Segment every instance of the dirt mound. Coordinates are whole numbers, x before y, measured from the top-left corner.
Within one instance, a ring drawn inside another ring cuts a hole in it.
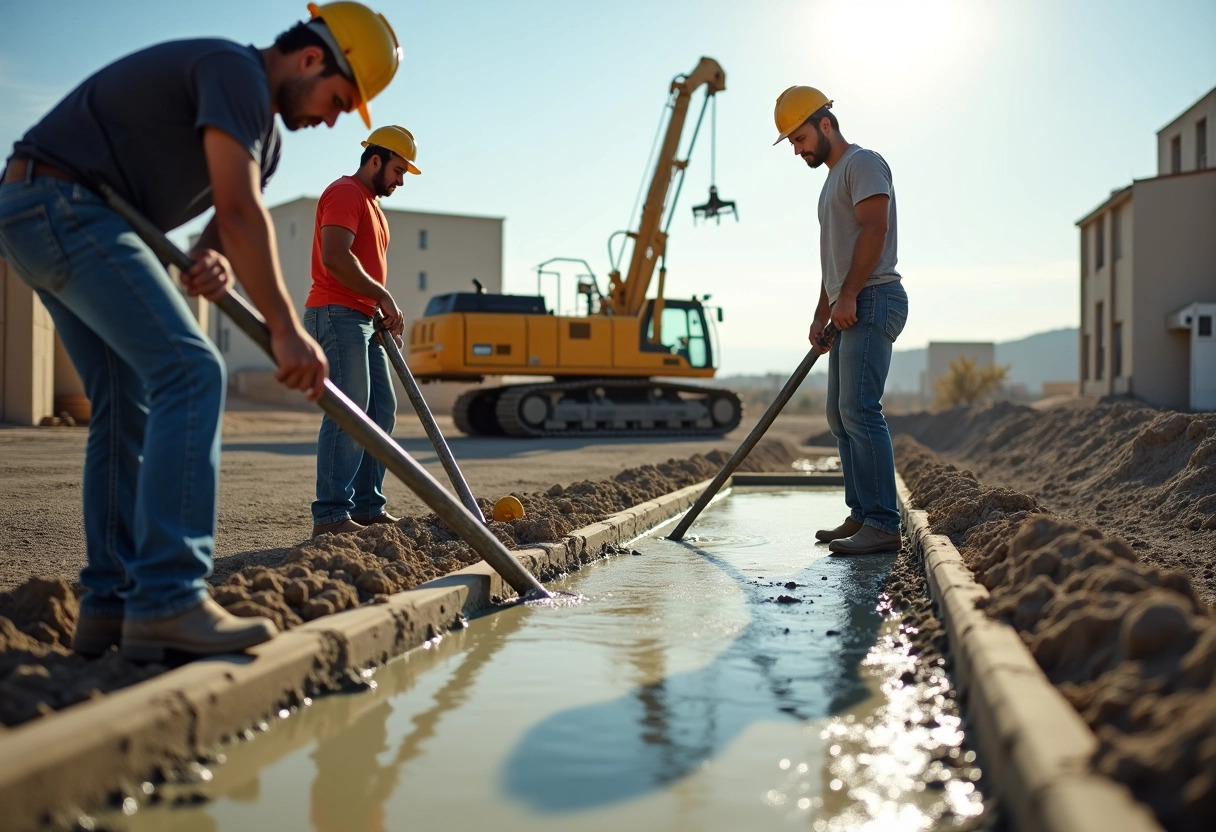
[[[404,518],[393,525],[375,525],[352,535],[322,537],[290,551],[276,567],[247,567],[212,589],[215,599],[236,615],[270,617],[281,629],[378,600],[476,562],[480,558],[433,514]],[[164,666],[130,664],[113,651],[93,661],[69,651],[80,609],[71,586],[61,580],[34,579],[9,592],[0,593],[0,724],[10,726],[164,672]],[[730,456],[722,452],[713,452],[625,470],[610,479],[552,486],[544,492],[514,495],[525,505],[525,518],[505,523],[490,522],[489,528],[509,549],[560,540],[567,534],[625,509],[712,477]],[[761,440],[739,470],[788,470],[799,452],[796,446],[782,440]],[[481,506],[488,517],[491,504],[483,500]]]
[[[1125,539],[1145,563],[1187,571],[1200,598],[1209,605],[1216,604],[1216,414],[1181,413],[1156,409],[1137,401],[1105,399],[1090,406],[1058,407],[1042,410],[1002,403],[929,414],[925,413],[887,417],[893,434],[905,433],[992,485],[1000,485],[1032,497],[1038,505],[1058,515],[1096,526],[1106,533]]]
[[[973,473],[945,463],[906,435],[896,438],[897,458],[916,505],[926,509],[934,531],[955,539],[962,556],[991,595],[980,607],[1017,629],[1042,668],[1092,727],[1101,744],[1092,761],[1094,770],[1127,784],[1139,799],[1151,807],[1167,830],[1207,830],[1216,810],[1216,616],[1196,592],[1188,574],[1148,563],[1128,544],[1097,529],[1042,513],[1035,499],[1004,488],[986,488]],[[1177,425],[1154,417],[1148,426],[1160,436],[1179,435]]]

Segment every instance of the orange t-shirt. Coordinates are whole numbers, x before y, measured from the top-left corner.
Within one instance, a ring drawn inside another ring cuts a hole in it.
[[[311,266],[312,286],[305,304],[308,309],[336,304],[373,316],[377,302],[342,285],[323,264],[321,250],[321,229],[325,226],[338,226],[355,233],[350,249],[369,276],[381,285],[385,285],[387,269],[386,253],[389,242],[389,232],[386,219],[372,191],[355,177],[343,176],[327,187],[318,201]]]

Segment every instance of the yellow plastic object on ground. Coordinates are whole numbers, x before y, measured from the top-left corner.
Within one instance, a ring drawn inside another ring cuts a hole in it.
[[[498,522],[507,522],[513,520],[522,519],[525,515],[524,508],[521,502],[516,498],[512,496],[507,496],[499,499],[494,505],[493,512],[493,519]]]
[[[372,124],[367,103],[385,89],[396,73],[403,56],[402,50],[393,29],[384,16],[357,2],[340,0],[319,6],[315,2],[307,5],[313,20],[320,19],[328,29],[341,54],[336,57],[348,65],[361,97],[357,108],[367,128]]]
[[[373,145],[385,148],[404,159],[410,173],[417,174],[422,173],[415,163],[417,156],[417,149],[415,140],[411,132],[401,126],[383,126],[374,130],[365,142],[360,143],[364,148]]]
[[[822,107],[831,107],[834,102],[819,90],[813,87],[796,85],[788,88],[778,97],[775,107],[774,118],[779,135],[774,145],[778,144],[799,127],[814,113]]]

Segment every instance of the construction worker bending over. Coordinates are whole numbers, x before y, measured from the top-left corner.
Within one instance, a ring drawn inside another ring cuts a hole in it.
[[[331,381],[388,434],[395,427],[396,401],[387,356],[377,337],[374,317],[379,311],[384,326],[400,344],[405,320],[386,286],[389,228],[378,198],[390,196],[408,173],[419,174],[415,141],[408,130],[393,125],[375,129],[366,141],[358,170],[333,182],[323,193],[317,205],[312,258],[312,286],[306,302],[304,324],[328,357]],[[385,468],[327,416],[323,418],[318,437],[316,501],[312,505],[313,535],[355,532],[373,523],[394,523],[398,519],[387,512],[383,488]]]
[[[334,122],[357,107],[367,120],[367,102],[387,85],[401,60],[395,37],[385,18],[354,2],[309,7],[313,18],[286,31],[267,49],[211,38],[162,43],[124,57],[84,81],[15,144],[0,183],[0,254],[42,299],[83,382],[92,410],[83,475],[83,511],[88,561],[79,578],[85,589],[74,643],[77,653],[97,656],[116,644],[131,659],[161,661],[169,650],[200,655],[242,650],[274,636],[269,619],[233,617],[211,600],[206,580],[212,571],[216,522],[220,440],[226,373],[220,355],[198,326],[184,298],[154,255],[96,192],[102,184],[112,187],[161,230],[172,230],[214,206],[215,213],[192,253],[195,264],[182,278],[188,293],[214,300],[227,294],[235,272],[269,327],[279,382],[318,398],[328,371],[323,352],[298,321],[285,290],[261,190],[279,163],[281,143],[275,113],[289,130]]]
[[[896,203],[890,168],[879,154],[849,142],[841,135],[831,102],[819,89],[793,85],[778,97],[774,113],[780,141],[787,140],[811,169],[826,164],[829,169],[818,202],[822,275],[818,303],[808,336],[819,353],[830,351],[826,417],[839,446],[849,516],[837,528],[816,531],[817,540],[829,543],[830,552],[843,555],[899,550],[901,541],[892,444],[881,406],[894,342],[904,328],[909,303],[897,267]],[[830,320],[839,331],[833,342],[824,342],[824,330]]]

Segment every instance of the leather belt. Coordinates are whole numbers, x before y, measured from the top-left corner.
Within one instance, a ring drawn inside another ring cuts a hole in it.
[[[22,180],[26,177],[30,165],[33,165],[33,177],[49,177],[71,182],[76,182],[71,174],[44,163],[36,161],[24,156],[13,156],[9,162],[3,174],[3,178],[0,183],[5,184]]]

